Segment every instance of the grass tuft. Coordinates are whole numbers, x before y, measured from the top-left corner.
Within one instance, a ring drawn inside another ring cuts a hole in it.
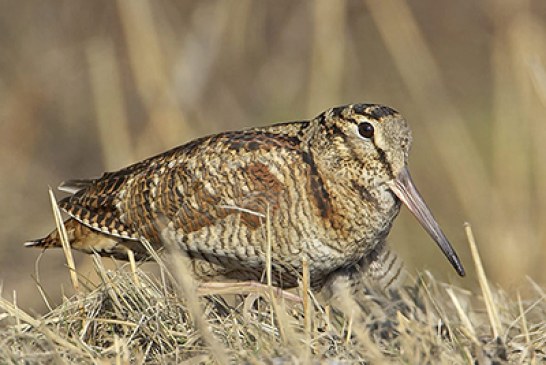
[[[32,316],[5,299],[0,299],[0,323],[6,324],[0,330],[0,363],[16,362],[41,363],[73,362],[160,363],[187,362],[220,363],[236,362],[263,363],[312,363],[317,361],[352,362],[463,364],[488,361],[509,361],[515,363],[538,363],[546,361],[546,302],[541,288],[536,288],[536,298],[529,300],[512,300],[500,289],[490,288],[498,314],[498,333],[493,331],[487,308],[489,304],[482,296],[439,281],[426,271],[411,284],[397,290],[384,291],[363,289],[352,300],[355,306],[349,316],[336,308],[325,308],[312,295],[302,303],[288,304],[265,291],[248,295],[197,295],[195,286],[183,278],[188,276],[182,265],[161,265],[163,270],[173,269],[158,278],[128,264],[114,271],[106,270],[97,256],[94,266],[102,281],[94,286],[81,286],[79,293],[41,317]],[[185,258],[173,256],[178,262]]]

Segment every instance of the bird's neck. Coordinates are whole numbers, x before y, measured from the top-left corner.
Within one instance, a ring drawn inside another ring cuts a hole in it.
[[[377,245],[384,244],[393,222],[399,212],[401,203],[385,184],[373,186],[365,185],[356,180],[330,179],[325,179],[324,184],[330,199],[332,210],[332,225],[346,245],[344,249],[348,253],[352,251],[355,257],[367,255],[368,251],[373,251]]]

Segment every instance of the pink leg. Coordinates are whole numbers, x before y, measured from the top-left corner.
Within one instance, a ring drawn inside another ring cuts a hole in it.
[[[267,294],[271,289],[276,296],[292,302],[301,303],[303,302],[302,298],[297,295],[288,292],[276,287],[269,287],[268,285],[253,281],[248,281],[244,282],[210,282],[200,283],[197,289],[197,294],[200,295],[229,294],[251,294],[249,293]]]

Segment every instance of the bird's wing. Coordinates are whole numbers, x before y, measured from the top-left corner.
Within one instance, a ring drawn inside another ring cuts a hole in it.
[[[167,221],[178,231],[189,233],[213,226],[232,215],[238,215],[241,223],[254,229],[260,226],[268,205],[274,210],[283,191],[283,166],[293,166],[301,152],[300,140],[296,136],[269,132],[264,129],[224,133],[199,139],[115,172],[106,173],[101,177],[78,185],[74,194],[60,201],[59,205],[71,216],[90,228],[108,235],[130,240],[145,238],[152,242],[159,242],[158,223]]]

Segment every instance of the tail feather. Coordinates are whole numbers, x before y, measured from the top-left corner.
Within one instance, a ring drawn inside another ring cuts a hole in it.
[[[47,242],[47,237],[45,238],[43,238],[25,242],[23,245],[25,246],[23,247],[32,247],[43,248],[47,248],[50,246]]]
[[[61,247],[62,245],[57,229],[55,229],[49,234],[45,237],[38,239],[32,240],[24,243],[24,247],[33,247],[47,249],[57,247]],[[67,219],[64,223],[68,236],[70,242],[74,240],[76,227],[77,222],[73,219]]]
[[[97,253],[104,256],[111,256],[118,259],[125,260],[129,260],[127,250],[132,250],[137,260],[147,260],[152,259],[144,246],[138,241],[128,241],[98,232],[80,223],[73,218],[69,218],[64,223],[67,232],[69,243],[72,249],[84,252],[89,254],[93,253]],[[34,240],[24,243],[24,247],[32,247],[45,249],[63,247],[57,230],[55,229],[50,234],[43,238]]]
[[[74,194],[77,192],[90,186],[95,181],[92,179],[75,179],[71,180],[67,180],[62,182],[58,187],[59,190],[62,191],[69,193]]]

